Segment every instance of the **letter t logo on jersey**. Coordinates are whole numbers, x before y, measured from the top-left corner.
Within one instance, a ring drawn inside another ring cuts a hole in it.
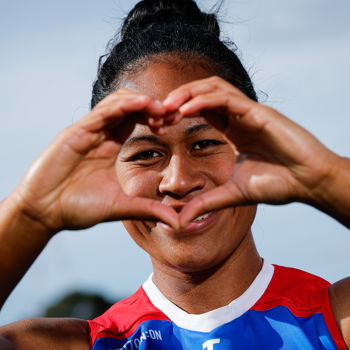
[[[216,339],[211,339],[207,341],[204,344],[203,342],[203,346],[202,346],[204,350],[206,349],[207,350],[214,350],[214,344],[218,344],[220,343],[220,339],[218,338]]]

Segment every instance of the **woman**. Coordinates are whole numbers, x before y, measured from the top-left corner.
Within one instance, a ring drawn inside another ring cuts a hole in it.
[[[2,303],[53,235],[62,230],[87,228],[104,221],[121,220],[134,240],[151,255],[154,271],[153,276],[131,297],[116,305],[104,315],[92,321],[61,319],[38,319],[22,321],[2,328],[2,347],[10,349],[70,348],[79,349],[170,349],[284,348],[288,349],[345,348],[350,342],[348,318],[348,279],[330,286],[322,279],[300,271],[269,265],[257,253],[250,229],[258,203],[288,203],[296,200],[315,206],[350,227],[349,202],[350,162],[328,150],[306,131],[274,110],[258,103],[250,78],[237,58],[219,39],[219,29],[215,16],[202,13],[192,1],[159,1],[142,1],[129,13],[122,30],[122,38],[102,65],[94,87],[91,112],[80,121],[63,131],[35,162],[14,192],[2,203],[0,229],[0,266],[3,279],[1,294]]]

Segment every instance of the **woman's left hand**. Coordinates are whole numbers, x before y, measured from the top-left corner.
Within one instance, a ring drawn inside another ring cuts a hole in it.
[[[323,187],[331,177],[335,167],[340,158],[320,143],[317,139],[304,129],[273,109],[253,101],[232,85],[219,77],[213,77],[185,84],[173,91],[163,103],[169,112],[180,111],[182,118],[198,114],[203,115],[209,123],[221,131],[237,149],[238,153],[237,163],[232,177],[227,183],[193,199],[183,210],[180,217],[182,226],[186,226],[188,222],[203,213],[230,206],[261,203],[280,204],[296,201],[309,203],[314,205]]]

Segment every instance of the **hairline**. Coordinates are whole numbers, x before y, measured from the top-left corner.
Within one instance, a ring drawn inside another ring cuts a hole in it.
[[[223,64],[216,62],[208,56],[195,51],[188,51],[184,52],[176,51],[166,51],[164,52],[154,53],[140,57],[126,64],[120,73],[115,78],[112,84],[114,91],[121,87],[123,81],[132,79],[132,77],[145,70],[152,64],[160,64],[165,63],[174,66],[179,70],[186,69],[190,67],[199,66],[212,75],[218,75],[226,80],[227,78],[219,71],[227,69]]]

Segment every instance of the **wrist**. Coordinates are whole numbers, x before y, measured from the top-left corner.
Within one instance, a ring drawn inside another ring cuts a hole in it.
[[[27,235],[33,240],[37,239],[42,242],[48,242],[55,232],[48,227],[37,218],[31,215],[30,212],[25,204],[17,194],[14,191],[10,196],[4,199],[1,203],[0,209],[1,211],[1,216],[6,220],[2,222],[5,226],[7,221],[8,229],[17,233],[22,233],[23,235]]]
[[[51,237],[50,231],[39,222],[31,218],[24,213],[14,195],[12,195],[1,202],[0,211],[0,274],[2,281],[0,292],[0,307],[34,261],[44,248]]]
[[[311,199],[312,201],[321,205],[328,205],[328,203],[334,195],[334,191],[339,185],[336,184],[339,182],[339,176],[342,172],[341,168],[343,167],[343,158],[333,153],[328,159],[324,161],[325,167],[324,165],[325,171],[320,175],[320,179],[318,182],[317,186],[315,186],[311,192]]]
[[[348,227],[350,227],[350,170],[350,159],[333,154],[328,164],[329,169],[318,186],[312,192],[311,200],[307,202],[328,214]]]

